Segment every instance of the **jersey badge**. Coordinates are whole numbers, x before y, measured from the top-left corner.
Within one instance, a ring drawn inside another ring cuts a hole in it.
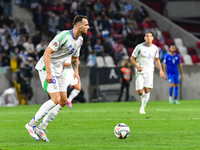
[[[56,43],[55,41],[53,44],[54,47],[57,47],[58,45],[57,41]]]

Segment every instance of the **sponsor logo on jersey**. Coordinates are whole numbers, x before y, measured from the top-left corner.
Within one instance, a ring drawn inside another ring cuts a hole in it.
[[[57,47],[58,45],[57,41],[56,43],[55,41],[53,44],[54,47]]]

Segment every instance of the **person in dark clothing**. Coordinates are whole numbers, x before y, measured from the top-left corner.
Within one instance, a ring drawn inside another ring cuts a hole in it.
[[[21,86],[20,91],[21,89],[20,93],[20,97],[19,99],[20,103],[22,102],[20,101],[23,97],[24,98],[26,102],[32,98],[33,94],[32,88],[31,85],[31,77],[32,79],[31,67],[27,64],[21,63],[20,68],[17,73],[17,82],[20,83]]]
[[[129,99],[129,89],[130,83],[132,79],[132,73],[131,69],[128,68],[128,63],[125,63],[124,67],[122,68],[121,69],[121,76],[120,80],[121,84],[120,94],[118,98],[118,101],[121,101],[121,99],[123,92],[124,88],[126,88],[126,96],[125,101],[128,101]]]

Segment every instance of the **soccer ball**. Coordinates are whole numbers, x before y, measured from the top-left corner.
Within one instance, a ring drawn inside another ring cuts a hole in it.
[[[129,136],[130,132],[130,130],[129,126],[124,123],[120,123],[116,125],[114,129],[114,133],[116,137],[120,139],[124,139]]]

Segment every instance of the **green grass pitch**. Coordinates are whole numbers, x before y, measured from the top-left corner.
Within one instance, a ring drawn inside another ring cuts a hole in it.
[[[139,114],[140,102],[116,102],[73,104],[73,109],[69,109],[67,106],[62,109],[54,120],[47,127],[47,136],[51,142],[36,141],[30,137],[24,126],[35,114],[41,105],[31,105],[12,107],[0,107],[0,150],[49,150],[53,149],[60,150],[119,150],[179,150],[185,150],[192,149],[190,150],[200,149],[200,100],[184,100],[178,105],[172,105],[167,102],[169,101],[149,101],[146,108],[147,114],[143,115]],[[115,125],[119,123],[125,123],[129,126],[131,131],[129,137],[125,139],[117,139],[113,132]]]

